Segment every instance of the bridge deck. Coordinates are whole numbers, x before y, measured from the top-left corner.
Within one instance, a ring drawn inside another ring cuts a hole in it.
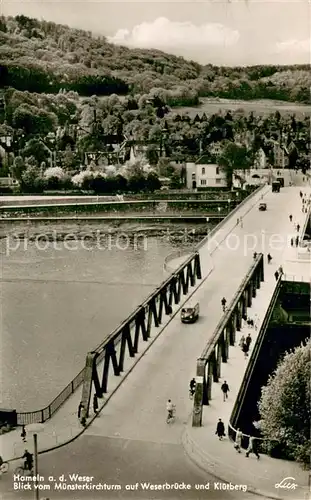
[[[86,467],[89,462],[94,475],[102,473],[103,463],[92,462],[92,455],[107,438],[117,438],[111,455],[104,458],[110,462],[114,460],[113,453],[123,453],[132,441],[148,444],[168,445],[166,453],[174,455],[172,446],[181,445],[185,424],[190,425],[189,417],[192,409],[192,403],[188,397],[188,382],[195,374],[196,360],[213,332],[222,314],[220,300],[224,296],[230,301],[252,262],[254,247],[246,248],[246,242],[253,243],[255,235],[258,239],[256,251],[270,252],[273,257],[272,264],[265,269],[265,292],[272,293],[275,280],[273,273],[281,263],[285,273],[308,276],[309,264],[296,264],[297,249],[280,242],[281,236],[284,240],[290,235],[296,233],[288,218],[289,212],[302,227],[303,216],[298,188],[284,188],[279,194],[271,193],[270,188],[264,188],[266,192],[264,199],[268,206],[267,212],[258,212],[258,203],[251,201],[246,204],[227,222],[208,249],[205,245],[200,250],[203,273],[210,275],[194,293],[193,299],[200,302],[201,317],[195,325],[181,325],[178,314],[169,321],[168,325],[140,361],[79,441],[81,445],[78,452],[79,464]],[[39,448],[45,449],[59,444],[77,433],[79,428],[76,411],[80,398],[79,390],[45,426],[45,430],[40,437]],[[233,381],[230,402],[225,403],[215,396],[210,407],[204,407],[204,427],[188,431],[195,432],[202,448],[208,448],[211,441],[215,441],[216,416],[223,417],[226,424],[229,413],[228,407],[233,405],[236,395],[237,386]],[[23,447],[17,434],[11,433],[0,437],[3,457],[17,456]],[[275,480],[282,480],[283,469],[267,457],[262,457],[266,483],[270,483],[270,490],[274,489]],[[246,470],[244,466],[239,475],[236,469],[236,483],[248,484],[255,481],[257,461],[249,459]],[[145,467],[160,468],[160,463],[150,456],[136,455],[141,481]],[[168,397],[177,405],[177,417],[174,425],[165,425],[166,410],[165,406]],[[234,365],[234,370],[242,377],[245,367],[238,356],[232,355],[230,347],[228,369]],[[259,316],[264,317],[266,302],[261,292],[255,300],[251,315],[256,308]],[[116,470],[110,482],[120,482],[124,471],[130,468],[124,462],[121,470]],[[236,457],[231,445],[227,442],[226,454],[231,465],[235,464]],[[294,463],[292,475],[298,480],[305,481]],[[61,450],[54,457],[65,468],[64,454]],[[230,229],[232,236],[218,245]],[[243,217],[243,227],[236,224],[237,217]],[[93,436],[92,451],[88,450],[87,444]],[[278,245],[271,239],[272,235],[279,235]],[[233,371],[226,374],[230,386]],[[223,491],[218,499],[230,498]],[[202,498],[190,495],[182,498]],[[223,411],[226,403],[227,412]]]

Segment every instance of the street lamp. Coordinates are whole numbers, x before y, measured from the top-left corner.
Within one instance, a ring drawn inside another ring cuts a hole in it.
[[[26,426],[26,432],[32,434],[33,434],[34,448],[34,478],[35,476],[34,485],[34,491],[35,495],[34,496],[35,500],[39,500],[38,476],[38,451],[37,434],[42,431],[44,430],[44,425],[41,423],[34,423]]]

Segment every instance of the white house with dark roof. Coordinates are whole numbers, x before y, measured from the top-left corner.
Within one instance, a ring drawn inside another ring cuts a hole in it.
[[[226,174],[217,164],[211,163],[209,158],[203,155],[195,162],[186,162],[187,180],[187,189],[205,188],[216,187],[222,188],[227,186]]]

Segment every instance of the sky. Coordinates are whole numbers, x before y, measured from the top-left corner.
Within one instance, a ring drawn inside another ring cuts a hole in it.
[[[280,64],[306,64],[311,62],[311,44],[310,40],[311,4],[308,0],[220,0],[190,1],[172,0],[168,2],[144,0],[140,2],[127,1],[85,0],[50,0],[30,1],[0,0],[0,13],[6,16],[21,14],[92,31],[93,33],[107,36],[109,41],[130,47],[155,48],[194,60],[202,64],[231,65]]]

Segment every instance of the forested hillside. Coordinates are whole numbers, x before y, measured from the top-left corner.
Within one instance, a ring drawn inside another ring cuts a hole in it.
[[[197,104],[199,96],[213,96],[244,99],[267,98],[309,103],[309,90],[311,83],[309,66],[278,67],[264,66],[241,68],[226,68],[209,65],[202,66],[195,62],[154,50],[130,49],[108,43],[104,36],[95,37],[89,32],[49,22],[31,19],[22,15],[14,17],[0,17],[0,86],[9,86],[20,90],[41,93],[58,93],[60,89],[73,90],[84,96],[118,94],[147,94],[154,88],[166,90],[167,105]]]

